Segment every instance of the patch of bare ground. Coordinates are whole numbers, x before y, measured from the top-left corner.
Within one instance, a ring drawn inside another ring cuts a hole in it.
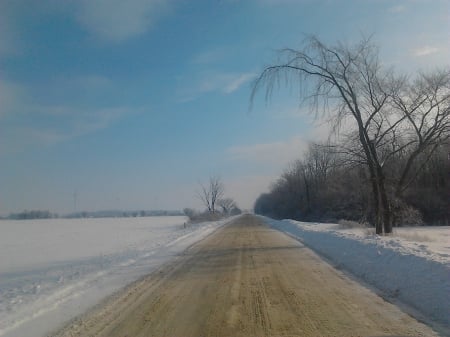
[[[54,336],[62,337],[75,336],[186,336],[323,336],[437,336],[431,329],[420,323],[330,266],[302,244],[287,236],[266,226],[256,216],[244,215],[206,239],[191,247],[177,260],[129,287],[121,294],[112,298],[88,315],[74,321]]]

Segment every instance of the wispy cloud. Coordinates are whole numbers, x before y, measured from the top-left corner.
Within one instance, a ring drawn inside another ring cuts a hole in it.
[[[79,102],[70,95],[68,99],[63,96],[58,99],[54,97],[59,95],[54,91],[100,94],[117,92],[114,83],[107,77],[95,74],[87,74],[68,79],[63,78],[50,83],[49,88],[41,92],[38,88],[15,82],[0,80],[0,136],[0,153],[18,152],[30,147],[51,145],[103,129],[107,128],[125,115],[140,113],[141,109],[129,106],[108,105],[100,103],[90,106]],[[55,101],[62,103],[53,103]]]
[[[235,78],[231,79],[230,80],[227,85],[223,88],[223,92],[229,94],[239,89],[241,86],[255,78],[255,74],[253,73],[245,73],[240,75]]]
[[[135,110],[127,107],[119,107],[92,109],[87,110],[64,106],[55,107],[51,106],[46,107],[42,106],[33,108],[29,107],[29,114],[40,115],[41,123],[32,123],[22,119],[0,126],[0,154],[20,152],[32,148],[45,146],[49,146],[73,139],[109,127],[123,116],[131,113],[135,113]]]
[[[56,131],[60,131],[65,134],[67,138],[72,138],[82,136],[82,135],[106,128],[112,124],[123,116],[138,112],[139,109],[133,109],[129,107],[110,107],[83,109],[71,106],[63,106],[40,106],[34,108],[34,113],[38,113],[44,118],[48,118],[48,124],[55,125],[52,130]]]
[[[227,94],[233,93],[237,90],[243,85],[251,80],[256,75],[253,73],[217,73],[213,74],[205,75],[200,81],[198,88],[201,93],[204,93],[214,91],[218,91]]]
[[[204,51],[196,55],[192,58],[192,63],[197,64],[202,64],[200,65],[215,63],[219,61],[223,60],[224,57],[226,57],[226,53],[225,48],[215,48],[217,49],[213,49],[205,51]]]
[[[388,12],[391,13],[395,14],[402,13],[406,11],[406,7],[403,5],[395,5],[397,6],[393,6],[388,8]]]
[[[269,192],[270,185],[278,178],[276,176],[262,175],[245,175],[243,176],[237,177],[230,179],[225,179],[226,190],[226,194],[233,198],[237,203],[240,208],[245,209],[252,209],[255,201],[260,194]]]
[[[213,92],[217,92],[228,95],[240,89],[244,85],[249,82],[255,77],[254,73],[247,72],[243,73],[229,73],[207,72],[202,74],[188,86],[185,87],[180,90],[181,101],[191,101],[204,94]]]
[[[135,108],[124,106],[120,106],[118,107],[109,107],[103,108],[93,109],[87,113],[80,119],[75,121],[72,125],[72,137],[78,137],[82,135],[87,133],[91,133],[98,130],[107,128],[124,116],[128,116],[134,114],[139,114],[141,110],[140,108]]]
[[[418,57],[428,56],[429,55],[438,53],[440,50],[439,48],[431,46],[424,46],[414,50],[414,55]]]
[[[114,42],[118,42],[144,33],[149,30],[166,11],[168,7],[168,0],[129,0],[125,1],[121,0],[80,0],[80,8],[77,17],[78,21],[90,32],[95,36],[103,40]]]
[[[309,142],[301,137],[293,137],[293,138],[286,140],[269,143],[264,143],[249,145],[236,146],[228,148],[227,151],[228,156],[231,160],[256,162],[262,164],[270,164],[275,165],[281,168],[290,162],[301,157],[305,150],[307,149]]]

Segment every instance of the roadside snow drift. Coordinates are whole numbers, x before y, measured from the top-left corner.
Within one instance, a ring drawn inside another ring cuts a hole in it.
[[[67,219],[9,221],[0,221],[0,337],[34,337],[43,336],[63,323],[84,312],[105,297],[153,270],[184,250],[189,246],[207,236],[230,219],[217,222],[210,222],[184,226],[185,217],[144,217],[138,218]]]
[[[337,268],[341,268],[350,272],[367,283],[382,291],[387,298],[396,299],[410,307],[421,316],[432,323],[449,327],[450,323],[450,234],[449,227],[435,227],[429,228],[423,227],[414,229],[400,228],[398,235],[382,237],[366,233],[361,229],[339,229],[339,225],[331,224],[303,223],[291,220],[285,220],[279,221],[268,218],[264,218],[269,225],[296,238],[334,263]]]

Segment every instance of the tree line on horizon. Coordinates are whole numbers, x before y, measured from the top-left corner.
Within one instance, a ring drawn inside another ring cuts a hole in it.
[[[342,220],[350,220],[371,225],[375,216],[372,204],[372,195],[367,170],[363,164],[350,161],[346,155],[336,151],[336,147],[326,144],[311,144],[305,155],[300,159],[290,164],[272,185],[269,192],[260,195],[255,202],[254,209],[255,213],[278,219],[289,218],[302,221],[335,222]],[[392,198],[391,207],[393,217],[392,226],[417,225],[449,225],[449,197],[450,185],[449,181],[450,163],[447,157],[450,142],[442,145],[429,157],[424,154],[423,163],[423,167],[405,191],[402,199]],[[390,162],[390,172],[396,172],[403,163],[402,158],[398,157]],[[388,191],[394,191],[393,180],[388,179]]]
[[[64,215],[60,215],[57,213],[53,213],[47,210],[24,210],[24,211],[10,214],[3,219],[18,220],[45,219],[64,218],[70,219],[75,218],[98,218],[133,217],[169,216],[181,216],[185,214],[182,211],[174,210],[151,210],[129,211],[115,210],[93,211],[84,211],[76,212]]]

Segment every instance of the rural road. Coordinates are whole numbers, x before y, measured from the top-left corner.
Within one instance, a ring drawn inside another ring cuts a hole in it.
[[[159,336],[304,336],[436,336],[433,331],[333,268],[299,242],[263,224],[259,218],[251,215],[244,215],[190,248],[176,260],[132,285],[83,317],[76,319],[56,336],[106,336],[110,337]]]

